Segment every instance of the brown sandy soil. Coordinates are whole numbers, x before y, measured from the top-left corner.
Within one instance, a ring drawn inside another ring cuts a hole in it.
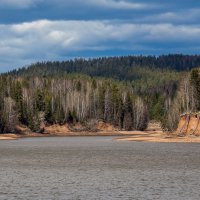
[[[146,132],[136,131],[131,133],[133,134],[133,135],[129,137],[121,138],[116,139],[119,141],[128,141],[145,142],[181,142],[188,143],[186,142],[200,143],[200,137],[190,136],[181,137],[173,136],[169,136],[163,133],[162,134],[158,132]]]
[[[46,126],[44,129],[44,133],[53,136],[92,136],[96,136],[119,135],[130,134],[130,132],[127,132],[119,131],[112,125],[108,123],[105,123],[101,121],[99,121],[99,122],[95,124],[94,130],[99,130],[97,131],[91,131],[83,130],[87,127],[85,127],[79,123],[78,123],[73,126],[69,126],[68,124],[60,125],[56,124],[54,125]]]
[[[97,131],[82,131],[80,130],[84,130],[85,127],[78,123],[71,127],[68,124],[62,125],[57,124],[51,125],[44,127],[44,133],[36,133],[32,132],[26,127],[20,125],[16,127],[16,129],[19,134],[2,134],[4,135],[0,136],[0,140],[7,139],[13,139],[31,137],[44,137],[63,136],[117,136],[132,135],[132,132],[124,131],[118,131],[115,127],[108,123],[106,123],[99,121],[96,125],[95,130],[99,130]],[[75,130],[77,131],[72,131]]]
[[[99,121],[96,126],[97,129],[103,131],[111,131],[109,132],[117,131],[117,127],[116,129],[112,124],[103,122],[101,121]]]
[[[125,136],[115,140],[120,141],[126,141],[145,142],[178,142],[189,143],[187,142],[196,143],[200,143],[200,137],[190,136],[181,137],[173,136],[169,136],[163,133],[155,131],[111,131],[103,132],[105,131],[101,131],[99,132],[69,132],[66,134],[61,134],[57,133],[53,134],[45,134],[31,133],[23,135],[9,134],[4,134],[0,136],[0,140],[15,140],[20,138],[29,137],[44,137],[63,136],[90,136]]]
[[[176,133],[180,135],[182,134],[183,135],[191,135],[200,136],[200,116],[198,112],[198,114],[192,113],[194,114],[185,114],[180,117],[180,119]]]
[[[47,126],[44,128],[44,133],[52,135],[67,135],[71,132],[68,126],[69,125],[63,125],[53,124],[55,125]]]
[[[127,141],[146,142],[172,142],[177,143],[181,142],[186,143],[200,143],[200,137],[189,135],[182,137],[177,136],[177,134],[176,133],[168,135],[168,134],[163,132],[159,124],[160,123],[150,123],[146,131],[132,131],[132,136],[128,137],[118,138],[117,141]]]
[[[132,136],[133,134],[133,132],[127,131],[119,131],[115,130],[111,131],[107,131],[101,130],[102,131],[94,132],[72,132],[68,133],[67,137],[68,136],[125,136],[129,135],[127,136]]]
[[[110,124],[108,123],[99,122],[96,126],[95,129],[98,129],[98,131],[72,131],[68,125],[67,124],[63,125],[54,124],[54,125],[49,126],[45,127],[45,129],[44,133],[51,136],[105,136],[126,135],[130,135],[133,133],[129,131],[120,131],[116,128]],[[84,128],[81,124],[77,124],[72,128],[80,129],[80,130]],[[45,134],[40,134],[43,135]]]
[[[70,127],[67,124],[63,125],[59,125],[57,124],[45,127],[44,133],[43,134],[30,132],[27,128],[21,129],[21,134],[4,134],[0,135],[0,140],[12,140],[20,138],[29,137],[42,137],[63,136],[123,136],[125,137],[118,138],[117,141],[127,141],[148,142],[196,142],[196,143],[200,142],[200,137],[199,137],[188,135],[184,137],[180,137],[175,134],[169,135],[163,132],[161,128],[159,123],[155,123],[155,122],[149,124],[147,130],[143,131],[120,131],[115,128],[111,125],[106,123],[101,122],[97,124],[97,127],[99,131],[95,132],[81,131],[71,131]],[[78,124],[74,126],[77,128],[82,128],[82,126]]]
[[[36,137],[52,137],[56,136],[61,137],[78,136],[128,136],[126,135],[132,136],[133,134],[133,132],[125,131],[99,131],[97,132],[67,132],[63,133],[59,132],[43,133],[44,134],[38,133],[34,133],[34,132],[26,134],[19,135],[17,134],[2,134],[2,136],[0,136],[0,140],[12,140],[21,138]]]
[[[19,138],[19,136],[15,134],[3,134],[1,135],[0,136],[0,140],[15,140]]]

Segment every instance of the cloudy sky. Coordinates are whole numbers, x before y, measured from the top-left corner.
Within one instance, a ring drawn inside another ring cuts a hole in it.
[[[200,54],[200,0],[0,0],[0,72],[4,72],[14,68],[28,65],[37,61],[56,60],[65,60],[77,57],[92,57],[103,56],[126,55],[156,55],[172,53],[195,54]]]

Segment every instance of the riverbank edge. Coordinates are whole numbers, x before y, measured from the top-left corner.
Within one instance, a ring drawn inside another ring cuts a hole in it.
[[[170,135],[166,133],[156,132],[147,132],[143,131],[145,132],[137,132],[137,134],[131,136],[121,137],[116,139],[116,141],[123,142],[151,142],[168,143],[200,143],[200,136],[188,135],[183,136],[179,136],[175,133]]]
[[[4,134],[0,134],[0,140],[16,140],[22,138],[26,138],[43,137],[73,137],[90,136],[120,136],[118,137],[127,136],[132,136],[134,135],[134,131],[128,132],[130,131],[102,131],[98,132],[70,132],[66,134],[54,133],[56,134],[48,133],[34,133],[34,132],[26,134],[12,134],[8,133]]]
[[[89,136],[93,137],[98,136],[115,136],[119,138],[114,138],[115,141],[122,142],[150,142],[171,143],[200,143],[200,137],[188,135],[189,136],[184,136],[182,137],[174,135],[170,135],[170,136],[160,131],[109,131],[102,131],[100,132],[71,132],[67,134],[51,134],[47,133],[43,134],[39,133],[19,134],[4,134],[0,135],[0,140],[15,140],[23,138],[45,137],[82,137]]]

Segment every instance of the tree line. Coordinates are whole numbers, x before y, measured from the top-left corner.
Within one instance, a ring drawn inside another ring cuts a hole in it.
[[[35,132],[42,132],[40,126],[41,122],[48,124],[57,124],[74,123],[79,122],[84,123],[90,120],[96,119],[111,123],[123,130],[143,130],[146,128],[148,121],[148,117],[147,106],[144,100],[140,97],[134,94],[131,86],[117,81],[106,79],[95,79],[90,77],[78,75],[77,76],[68,76],[64,78],[45,78],[37,77],[27,78],[23,77],[13,78],[13,76],[7,76],[1,75],[0,80],[0,132],[15,132],[16,125],[20,124],[25,125]]]
[[[88,59],[77,59],[65,61],[43,62],[39,62],[26,67],[21,68],[17,70],[13,70],[7,74],[18,76],[47,76],[56,75],[60,76],[64,73],[72,73],[85,74],[91,76],[97,76],[110,78],[114,78],[120,80],[128,80],[130,81],[138,79],[138,76],[136,72],[135,68],[140,67],[147,67],[151,69],[161,69],[167,70],[165,69],[176,71],[189,71],[193,68],[200,66],[200,55],[189,55],[173,54],[171,55],[164,55],[156,57],[157,56],[127,56],[111,57],[107,57]]]

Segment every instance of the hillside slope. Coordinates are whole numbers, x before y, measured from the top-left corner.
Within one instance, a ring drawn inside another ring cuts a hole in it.
[[[101,58],[88,60],[79,59],[73,61],[36,63],[31,66],[0,75],[0,132],[14,132],[16,125],[20,124],[28,126],[31,130],[41,132],[43,129],[41,125],[44,124],[50,125],[54,124],[75,123],[79,122],[83,124],[87,127],[92,127],[91,122],[95,120],[102,120],[124,130],[144,130],[150,120],[164,121],[174,103],[182,81],[189,76],[188,70],[200,64],[200,56],[167,55],[169,56],[152,57],[136,56]]]

